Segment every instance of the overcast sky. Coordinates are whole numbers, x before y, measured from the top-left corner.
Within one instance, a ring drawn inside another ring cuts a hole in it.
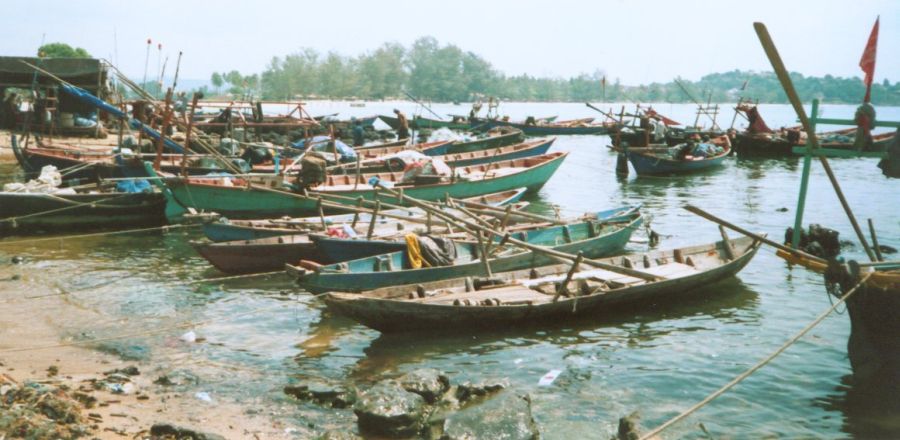
[[[601,70],[629,85],[668,81],[677,75],[695,81],[705,74],[733,70],[771,70],[751,25],[754,20],[765,22],[790,70],[809,75],[861,76],[858,62],[877,14],[882,16],[875,81],[900,81],[900,6],[897,0],[811,1],[778,0],[710,1],[693,0],[573,1],[492,0],[412,1],[231,1],[160,0],[149,2],[117,0],[46,1],[46,0],[11,1],[5,6],[0,52],[4,55],[33,55],[40,42],[63,42],[83,48],[96,57],[111,58],[127,73],[139,81],[144,69],[147,37],[154,41],[149,64],[152,78],[157,70],[157,41],[163,45],[162,55],[170,57],[167,73],[172,74],[179,49],[184,52],[181,78],[208,79],[212,71],[238,70],[246,74],[262,71],[273,56],[282,56],[304,47],[356,56],[389,40],[406,45],[427,34],[482,56],[505,74],[566,77]]]

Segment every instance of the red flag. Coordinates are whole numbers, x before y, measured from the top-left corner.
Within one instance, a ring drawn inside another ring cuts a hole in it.
[[[876,20],[859,63],[859,65],[865,74],[864,82],[866,85],[866,94],[863,102],[869,102],[870,98],[871,85],[873,81],[876,59],[877,43],[880,17],[876,19]]]

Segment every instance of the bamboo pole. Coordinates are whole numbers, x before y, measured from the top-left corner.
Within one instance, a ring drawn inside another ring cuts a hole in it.
[[[161,129],[156,144],[156,156],[154,162],[154,169],[158,171],[161,165],[163,145],[166,138],[168,130],[170,126],[170,120],[173,110],[171,107],[173,91],[170,87],[167,91],[165,98],[165,104],[162,116],[163,119]]]
[[[823,264],[827,264],[826,260],[807,253],[795,248],[783,245],[767,238],[765,236],[757,234],[713,215],[693,205],[684,205],[684,209],[708,220],[762,242],[778,249],[792,254],[801,257]]]
[[[476,233],[479,250],[480,258],[484,267],[485,274],[488,278],[492,278],[493,274],[491,268],[489,256],[487,253],[487,250],[484,243],[485,240],[481,232]]]
[[[867,221],[870,234],[872,241],[873,248],[876,255],[878,261],[885,261],[881,253],[880,247],[874,227],[873,221],[870,217]]]
[[[380,200],[376,200],[374,209],[371,215],[371,217],[367,232],[367,240],[371,240],[377,220],[378,215],[380,210],[381,204]]]
[[[182,175],[187,177],[186,165],[188,152],[191,142],[191,136],[193,128],[193,117],[198,103],[199,97],[196,93],[192,96],[192,101],[188,118],[183,151],[182,162]]]

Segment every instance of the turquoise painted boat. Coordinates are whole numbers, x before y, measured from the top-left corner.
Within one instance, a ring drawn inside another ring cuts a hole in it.
[[[457,256],[453,265],[447,266],[412,269],[407,252],[396,252],[331,265],[305,268],[291,265],[285,266],[288,273],[294,275],[302,288],[314,293],[330,291],[359,292],[388,286],[411,284],[471,276],[485,276],[485,270],[475,244],[457,242],[456,246]],[[621,251],[641,222],[639,207],[631,206],[596,213],[595,218],[571,225],[555,226],[516,233],[515,238],[537,245],[550,246],[556,250],[575,254],[581,252],[588,258],[609,256]],[[491,270],[496,273],[539,267],[555,263],[553,259],[545,254],[515,249],[490,260]]]
[[[524,187],[531,191],[539,190],[553,175],[569,153],[558,152],[535,157],[455,169],[458,176],[448,181],[415,185],[399,184],[402,176],[398,173],[361,174],[357,185],[355,175],[328,176],[327,183],[316,188],[306,196],[292,191],[293,186],[284,182],[280,176],[212,177],[173,177],[163,179],[172,201],[183,207],[203,212],[214,212],[229,218],[237,219],[248,218],[304,217],[318,214],[317,198],[338,203],[355,204],[358,198],[373,201],[377,198],[384,203],[402,205],[399,199],[380,193],[369,183],[374,178],[416,199],[430,201],[442,199],[448,196],[463,199]],[[335,209],[326,209],[327,213],[340,213]]]

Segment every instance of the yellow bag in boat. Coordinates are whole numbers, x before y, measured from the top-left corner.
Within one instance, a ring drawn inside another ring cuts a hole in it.
[[[407,251],[410,264],[413,269],[418,269],[424,267],[432,267],[423,257],[419,246],[418,235],[411,233],[404,236],[407,244]]]

